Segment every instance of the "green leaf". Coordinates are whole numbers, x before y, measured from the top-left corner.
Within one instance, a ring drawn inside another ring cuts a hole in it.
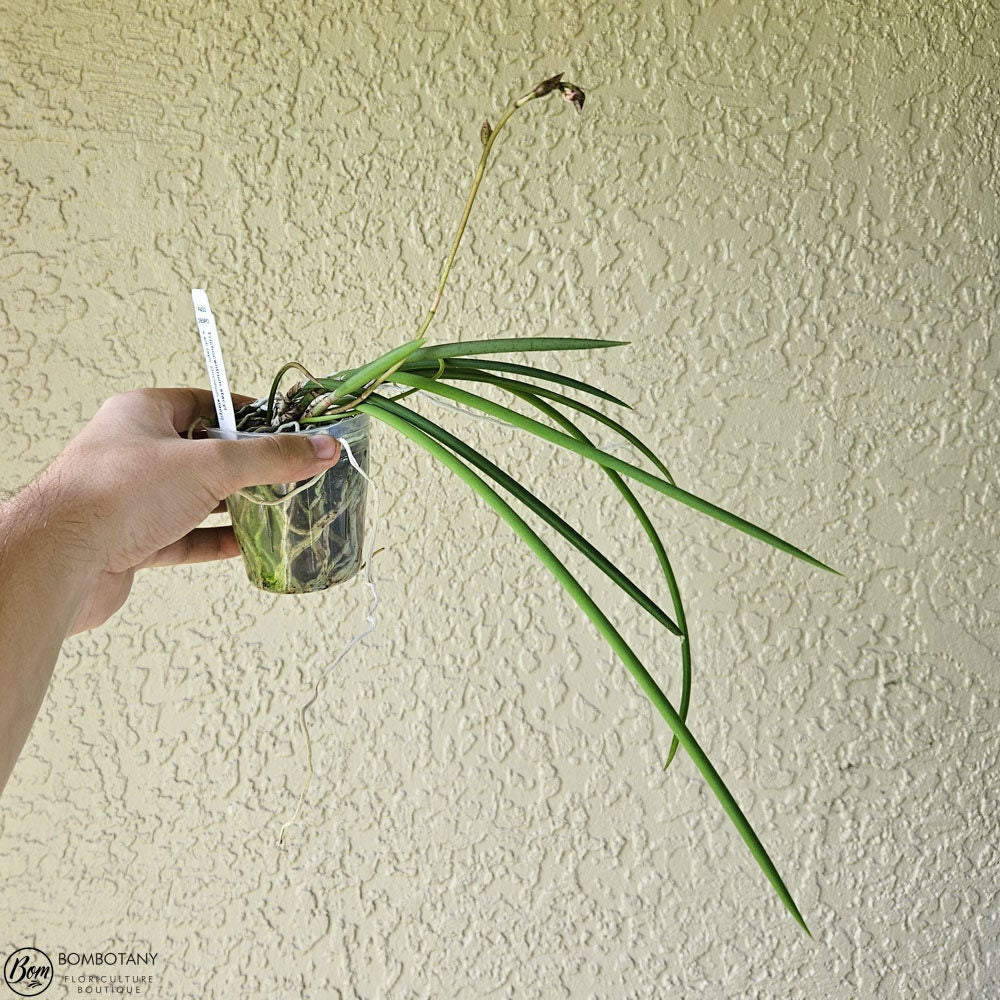
[[[451,370],[460,362],[448,361],[442,378],[467,378],[492,384],[533,405],[578,440],[593,447],[593,442],[568,418],[537,397],[543,396],[557,401],[589,416],[613,430],[634,446],[654,464],[670,484],[675,485],[673,478],[664,464],[641,440],[616,421],[593,408],[565,395],[521,381],[494,376],[470,368],[462,370],[464,374],[456,374]],[[679,708],[681,717],[686,721],[690,704],[692,679],[691,644],[679,588],[665,549],[654,526],[636,496],[615,471],[605,468],[605,472],[630,506],[650,540],[671,595],[676,620],[682,633],[681,664],[682,687]],[[679,744],[674,736],[663,768],[666,770],[675,757]],[[476,362],[465,362],[472,366]]]
[[[682,635],[681,652],[682,689],[679,710],[680,717],[686,722],[690,703],[692,680],[692,670],[690,636],[679,587],[664,545],[650,518],[634,493],[617,472],[605,467],[604,471],[629,505],[650,541],[671,595],[676,620]],[[590,440],[573,421],[544,401],[527,393],[514,393],[535,407],[583,443],[593,446]],[[664,767],[668,768],[675,756],[679,745],[678,738],[673,736]]]
[[[389,369],[414,355],[425,342],[425,338],[417,338],[384,354],[367,364],[344,373],[343,378],[321,379],[315,380],[339,399],[357,392],[370,382],[385,374]]]
[[[426,379],[416,374],[396,372],[394,381],[442,396],[462,405],[477,409],[502,421],[524,430],[638,481],[663,494],[816,567],[840,575],[837,571],[765,529],[645,471],[515,411],[450,385]]]
[[[420,348],[410,359],[415,362],[485,354],[569,350],[591,350],[625,345],[629,342],[600,339],[547,337],[521,337],[447,343]]]
[[[468,370],[458,374],[451,371],[452,363],[448,363],[442,376],[444,378],[482,382],[488,383],[518,395],[525,392],[555,400],[585,414],[600,423],[612,429],[627,441],[656,466],[667,482],[673,485],[674,481],[669,471],[659,458],[643,441],[617,421],[592,407],[580,401],[541,386],[536,386],[520,381],[484,373],[477,375]]]
[[[510,526],[581,608],[618,657],[623,661],[637,683],[663,717],[717,798],[780,899],[802,929],[811,936],[805,921],[766,850],[730,791],[694,736],[631,648],[581,585],[523,519],[485,481],[442,445],[411,425],[406,419],[370,403],[358,404],[357,409],[379,419],[413,441],[456,474],[468,485]]]
[[[629,404],[608,392],[585,382],[560,374],[517,363],[494,361],[482,359],[455,358],[447,360],[447,369],[478,371],[494,371],[520,375],[557,383],[569,388],[592,395],[627,409],[632,409]],[[433,370],[437,370],[437,363],[430,361],[419,361],[415,363],[410,359],[403,366],[404,371]]]
[[[547,505],[487,458],[466,443],[420,414],[376,394],[369,399],[375,405],[406,420],[413,426],[440,442],[486,474],[533,511],[597,566],[620,588],[672,634],[680,637],[681,629],[664,611],[582,535]]]

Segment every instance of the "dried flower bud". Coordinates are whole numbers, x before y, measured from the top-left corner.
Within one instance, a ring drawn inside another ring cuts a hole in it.
[[[492,133],[492,129],[488,120],[484,120],[481,127],[480,136],[481,143],[485,146]]]
[[[558,86],[562,94],[563,99],[572,104],[578,112],[582,112],[585,99],[585,95],[581,88],[571,84],[561,83]]]
[[[556,89],[559,88],[561,79],[563,74],[559,73],[537,85],[532,92],[532,96],[536,98],[544,96]]]

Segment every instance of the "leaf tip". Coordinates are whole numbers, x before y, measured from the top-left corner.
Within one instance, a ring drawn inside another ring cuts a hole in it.
[[[809,558],[809,562],[815,567],[842,578],[846,575],[834,568],[811,556]]]

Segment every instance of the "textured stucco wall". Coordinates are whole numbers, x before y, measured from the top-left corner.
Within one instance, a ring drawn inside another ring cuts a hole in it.
[[[251,591],[238,563],[144,574],[114,622],[68,643],[35,729],[0,806],[0,945],[63,950],[156,950],[155,996],[901,998],[1000,996],[998,884],[998,359],[998,9],[986,3],[729,2],[290,4],[0,0],[0,388],[5,397],[0,488],[27,481],[109,393],[138,385],[204,384],[188,289],[204,284],[218,314],[234,386],[257,392],[289,356],[328,371],[402,341],[423,312],[469,179],[479,124],[513,93],[562,68],[590,94],[583,117],[553,102],[516,121],[491,172],[435,336],[447,340],[521,333],[596,334],[632,341],[616,358],[555,362],[635,401],[632,423],[662,450],[680,483],[779,531],[844,571],[844,579],[818,573],[653,496],[649,508],[670,536],[693,624],[697,679],[692,724],[758,827],[816,934],[810,942],[787,917],[687,760],[661,775],[667,730],[570,604],[486,510],[403,441],[379,432],[373,464],[385,511],[379,629],[323,686],[312,724],[317,771],[300,824],[276,845],[305,775],[297,713],[317,673],[363,623],[366,595],[359,583],[301,600]],[[646,582],[655,567],[594,471],[459,414],[431,411],[512,463]],[[618,601],[609,607],[676,693],[676,647]]]

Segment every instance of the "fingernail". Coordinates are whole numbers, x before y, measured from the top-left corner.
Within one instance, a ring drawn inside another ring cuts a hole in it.
[[[334,457],[339,452],[339,443],[333,438],[326,434],[316,434],[311,436],[311,441],[316,455],[319,459],[328,460]]]

